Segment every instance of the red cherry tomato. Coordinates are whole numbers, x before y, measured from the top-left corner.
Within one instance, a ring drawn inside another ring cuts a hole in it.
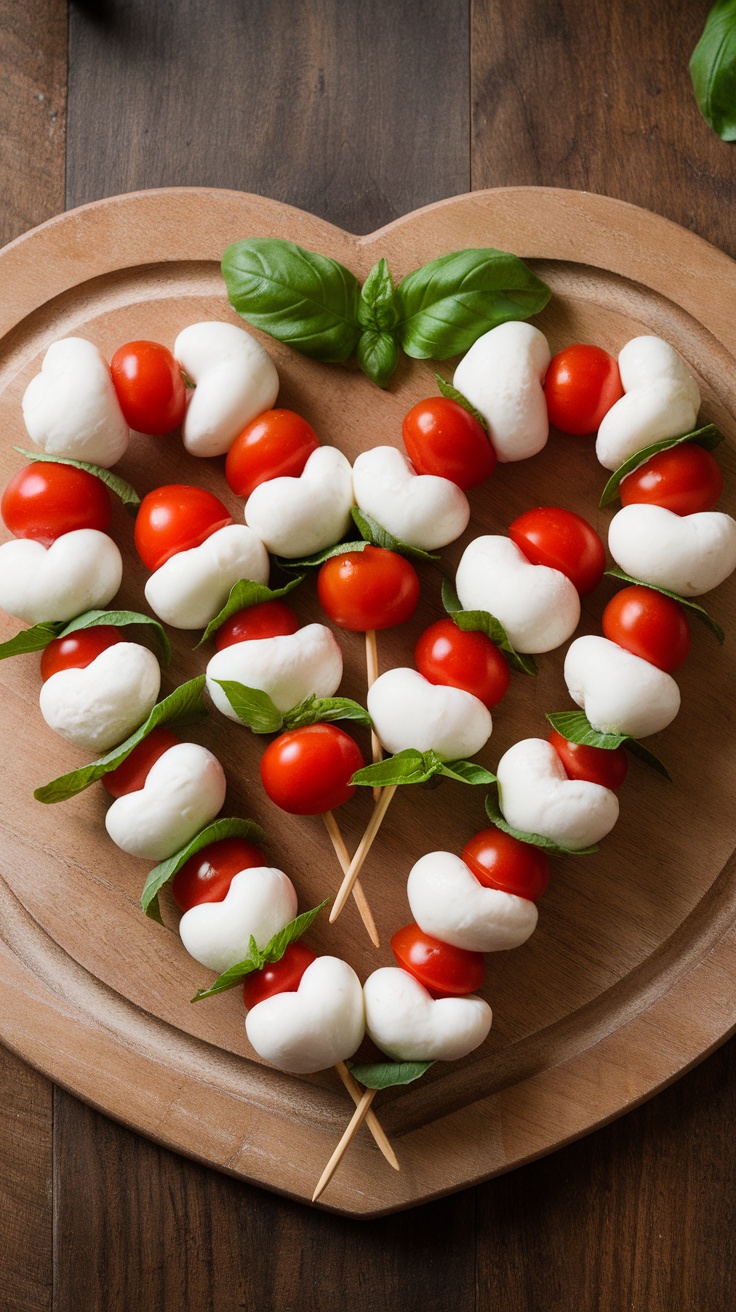
[[[484,482],[494,471],[497,459],[495,451],[482,425],[460,404],[444,397],[434,397],[417,403],[403,419],[402,434],[408,456],[418,473],[444,477],[454,482],[464,491]]]
[[[246,500],[260,483],[281,476],[299,477],[309,457],[320,445],[319,438],[309,423],[299,415],[287,409],[274,409],[266,411],[249,424],[236,438],[227,455],[225,465],[226,479],[233,492]]]
[[[419,599],[420,585],[416,570],[407,559],[387,549],[368,545],[362,552],[350,552],[332,557],[320,568],[317,582],[319,601],[329,618],[341,627],[358,632],[382,629],[405,622],[413,615]]]
[[[601,580],[605,567],[605,550],[598,534],[585,519],[573,512],[558,507],[546,506],[529,510],[516,519],[509,527],[509,536],[531,562],[536,565],[545,565],[558,570],[568,577],[582,597],[593,590]]]
[[[254,844],[241,838],[226,838],[207,845],[188,859],[174,877],[171,885],[174,901],[182,912],[206,902],[218,902],[225,899],[234,875],[251,868],[267,865],[263,852]]]
[[[424,933],[416,923],[412,923],[395,932],[390,941],[392,950],[398,964],[421,983],[435,997],[445,997],[473,993],[482,986],[485,975],[485,959],[482,953],[468,951],[443,942]]]
[[[622,505],[637,504],[656,504],[682,516],[713,509],[720,496],[723,488],[723,477],[720,467],[710,452],[693,442],[687,442],[656,454],[624,478],[620,485],[619,494]]]
[[[35,540],[48,547],[59,537],[69,532],[89,528],[105,531],[109,526],[113,514],[108,489],[101,480],[84,470],[51,461],[37,461],[20,470],[11,480],[3,493],[0,509],[4,523],[15,537]]]
[[[267,796],[282,809],[295,815],[317,815],[333,809],[348,800],[355,793],[355,786],[349,783],[353,774],[365,764],[356,742],[340,728],[331,724],[317,723],[286,732],[270,743],[261,759],[261,777]]]
[[[299,621],[289,606],[277,599],[256,604],[234,613],[215,634],[215,644],[218,651],[240,642],[293,634],[299,627]]]
[[[602,626],[605,637],[670,674],[677,670],[684,662],[690,649],[690,629],[683,608],[673,599],[645,586],[633,585],[620,590],[605,607],[602,618]]]
[[[574,435],[583,435],[595,433],[606,413],[624,394],[617,362],[612,356],[597,346],[572,344],[553,357],[544,380],[544,389],[550,423],[562,433]]]
[[[141,741],[118,767],[102,776],[103,787],[115,798],[142,789],[150,770],[157,760],[171,747],[180,743],[182,739],[164,726],[156,727]]]
[[[553,729],[547,739],[554,748],[561,760],[568,778],[592,782],[613,790],[618,789],[625,780],[628,769],[628,757],[624,745],[612,750],[577,744],[569,741]]]
[[[169,558],[177,553],[200,545],[217,530],[231,523],[232,518],[224,505],[211,493],[203,489],[187,485],[174,484],[162,486],[148,493],[143,499],[137,513],[134,533],[136,549],[143,562],[151,572],[159,569]]]
[[[40,666],[41,677],[44,682],[54,674],[62,670],[73,668],[85,668],[106,649],[124,640],[123,635],[114,625],[99,625],[88,629],[79,629],[69,636],[52,640],[42,652]]]
[[[111,362],[112,379],[120,406],[126,421],[131,428],[141,433],[154,436],[164,435],[179,427],[183,421],[186,409],[186,387],[180,366],[170,351],[163,345],[150,341],[134,341],[121,346],[115,353]]]
[[[462,859],[482,885],[535,901],[545,892],[549,881],[549,859],[543,850],[513,837],[492,826],[481,831],[469,839],[462,851]]]
[[[246,977],[243,987],[243,998],[246,1008],[250,1009],[265,999],[278,993],[296,991],[307,968],[316,958],[316,954],[298,940],[288,946],[282,958],[277,962],[267,964],[262,970],[254,972]]]
[[[490,708],[497,704],[506,693],[510,680],[509,667],[501,652],[483,632],[461,630],[448,616],[432,624],[420,637],[415,646],[414,658],[417,669],[429,682],[462,689],[474,695]]]

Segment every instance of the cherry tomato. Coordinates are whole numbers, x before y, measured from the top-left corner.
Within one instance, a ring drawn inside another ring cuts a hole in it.
[[[73,668],[85,668],[106,649],[124,640],[123,635],[114,625],[99,625],[85,629],[80,629],[66,637],[53,639],[41,654],[40,669],[41,677],[44,682],[54,674],[62,670]]]
[[[446,477],[465,491],[487,480],[494,471],[497,459],[495,451],[483,427],[463,406],[452,400],[439,396],[419,402],[408,412],[403,421],[402,434],[408,456],[418,473]]]
[[[350,552],[332,557],[320,568],[317,582],[319,601],[329,618],[341,627],[358,632],[382,629],[405,622],[413,615],[419,599],[420,585],[416,570],[407,559],[387,549],[368,545],[362,552]]]
[[[299,477],[309,457],[320,445],[319,438],[309,423],[299,415],[287,409],[274,409],[266,411],[249,424],[236,438],[227,455],[225,465],[225,473],[230,489],[245,500],[260,483],[281,476]]]
[[[433,997],[445,997],[473,993],[482,986],[485,975],[485,959],[482,953],[468,951],[443,942],[424,933],[416,923],[412,923],[395,932],[390,941],[392,950],[398,964],[427,988]]]
[[[549,859],[543,850],[513,837],[492,826],[481,831],[469,839],[463,848],[461,856],[481,884],[534,901],[545,893],[549,880]]]
[[[723,477],[719,465],[709,451],[693,442],[687,442],[660,452],[653,456],[624,478],[620,485],[619,494],[622,505],[645,503],[661,506],[680,516],[711,510],[720,497],[723,487]]]
[[[288,946],[282,958],[277,962],[267,964],[262,970],[254,972],[246,977],[243,986],[243,998],[246,1008],[250,1009],[265,999],[278,993],[296,991],[307,968],[316,958],[316,954],[298,939]]]
[[[355,786],[349,783],[353,774],[365,764],[356,742],[340,728],[331,724],[317,723],[286,732],[271,742],[264,753],[261,762],[261,777],[267,796],[282,809],[295,815],[317,815],[333,809],[348,800],[355,793]]]
[[[601,580],[605,567],[605,550],[598,534],[585,519],[573,512],[558,507],[546,506],[529,510],[516,519],[509,527],[509,536],[533,564],[553,567],[568,577],[582,597],[593,590]]]
[[[690,648],[690,629],[684,610],[677,601],[642,585],[632,585],[621,590],[612,598],[603,611],[602,626],[605,637],[668,673],[673,673],[684,663]]]
[[[115,769],[102,776],[103,787],[115,798],[142,789],[150,770],[157,760],[171,747],[181,742],[180,738],[164,726],[159,726],[138,743],[126,759]]]
[[[293,634],[299,627],[299,621],[289,606],[279,600],[269,600],[235,612],[215,633],[215,643],[218,651],[240,642]]]
[[[109,526],[113,514],[108,489],[101,480],[84,470],[51,461],[37,461],[20,470],[6,486],[0,505],[0,512],[5,525],[15,537],[35,540],[48,547],[59,537],[69,532],[89,528],[105,531]]]
[[[179,427],[183,421],[186,409],[186,387],[180,366],[170,351],[159,343],[144,340],[127,343],[116,351],[111,362],[112,379],[121,409],[128,425],[137,432],[154,436],[164,435]]]
[[[462,689],[472,694],[490,708],[497,704],[506,693],[510,680],[509,667],[501,652],[483,632],[462,630],[448,616],[432,624],[420,637],[415,646],[414,658],[417,669],[429,682]]]
[[[177,553],[200,545],[217,530],[231,523],[232,518],[224,505],[211,492],[189,485],[174,484],[162,486],[148,493],[143,499],[137,513],[134,533],[136,549],[143,562],[151,572],[159,569],[168,559]]]
[[[207,845],[188,859],[174,877],[171,885],[174,901],[182,912],[206,902],[220,902],[225,898],[235,875],[250,868],[266,866],[267,862],[262,851],[254,844],[241,838],[226,838]]]
[[[623,745],[611,750],[573,743],[553,729],[547,739],[554,748],[561,760],[568,778],[592,782],[613,790],[618,789],[623,783],[628,771],[628,755]]]
[[[553,357],[544,380],[544,389],[550,423],[561,432],[572,435],[583,435],[595,433],[606,413],[624,395],[617,360],[596,345],[572,344]]]

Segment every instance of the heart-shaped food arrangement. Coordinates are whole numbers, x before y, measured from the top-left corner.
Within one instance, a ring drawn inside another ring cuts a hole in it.
[[[7,486],[1,512],[13,539],[0,547],[0,607],[32,626],[0,648],[2,656],[41,649],[41,711],[50,728],[84,749],[106,755],[37,789],[39,802],[60,802],[100,779],[113,799],[105,816],[108,835],[121,850],[152,863],[141,898],[144,911],[160,920],[159,896],[170,882],[185,951],[217,976],[193,1000],[242,987],[248,1040],[259,1057],[286,1072],[304,1074],[335,1066],[358,1104],[343,1147],[367,1113],[376,1089],[417,1080],[435,1062],[462,1059],[485,1041],[493,1016],[482,989],[486,954],[518,948],[532,936],[553,853],[592,853],[616,824],[628,750],[667,773],[641,739],[670,725],[681,704],[674,674],[689,652],[688,613],[709,619],[690,599],[720,584],[736,567],[736,522],[714,509],[723,483],[711,450],[721,438],[714,426],[696,429],[699,391],[680,355],[658,337],[630,339],[616,359],[598,346],[572,344],[553,357],[544,334],[525,320],[545,307],[550,291],[515,257],[493,250],[453,251],[394,283],[385,260],[378,261],[362,288],[342,264],[277,239],[251,239],[229,247],[222,265],[231,303],[248,323],[318,361],[343,364],[352,354],[367,377],[386,388],[403,352],[420,360],[462,356],[453,378],[405,414],[402,453],[389,433],[354,459],[321,439],[298,412],[278,407],[279,373],[264,346],[234,322],[194,322],[172,344],[136,340],[119,347],[109,367],[95,344],[73,336],[53,343],[22,401],[26,428],[40,452]],[[380,966],[362,983],[348,961],[314,952],[301,939],[326,903],[298,914],[299,875],[267,864],[260,827],[241,817],[221,817],[227,777],[215,754],[172,730],[209,710],[270,739],[259,761],[262,786],[273,803],[292,816],[323,815],[344,877],[329,921],[353,895],[371,940],[378,946],[376,923],[358,876],[398,787],[481,789],[486,820],[459,853],[428,848],[407,873],[410,922],[391,935],[396,967]],[[465,533],[471,515],[467,493],[485,483],[498,461],[513,465],[543,450],[551,425],[564,434],[597,436],[597,458],[613,472],[603,499],[621,498],[608,543],[624,586],[604,608],[602,634],[574,638],[584,597],[599,584],[605,568],[604,543],[584,517],[558,506],[530,506],[502,533],[475,535],[465,546],[454,576],[436,577],[445,613],[425,629],[406,661],[380,672],[376,634],[411,620],[421,596],[419,570],[443,571],[439,552]],[[216,495],[192,483],[161,484],[141,498],[110,469],[127,448],[130,428],[153,437],[179,430],[192,457],[224,457],[227,483],[244,508],[239,525]],[[551,713],[548,738],[521,738],[501,754],[494,771],[475,759],[492,737],[492,715],[514,678],[533,687],[536,661],[571,638],[563,675],[576,710]],[[136,510],[135,544],[150,575],[144,594],[155,615],[107,609],[121,583],[121,555],[111,538],[109,488]],[[169,642],[160,621],[215,643],[199,674],[159,701],[160,668],[148,646],[123,639],[122,628],[143,624],[166,660]],[[367,688],[362,699],[340,696],[344,656],[336,630],[365,636]],[[373,790],[373,810],[352,856],[332,813],[360,790]],[[288,599],[311,573],[323,615],[301,624]],[[397,1161],[371,1114],[368,1124],[393,1166]]]

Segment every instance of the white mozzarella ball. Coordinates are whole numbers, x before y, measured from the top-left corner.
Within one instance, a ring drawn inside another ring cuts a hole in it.
[[[101,652],[87,667],[60,670],[45,680],[40,693],[40,709],[47,724],[62,737],[82,748],[102,754],[120,743],[142,724],[155,704],[160,689],[160,667],[152,652],[137,643],[121,642]]]
[[[663,340],[652,336],[641,336],[628,342],[619,354],[618,363],[625,394],[611,408],[604,417],[599,428],[596,443],[597,458],[606,468],[614,470],[638,451],[657,442],[686,433],[695,428],[700,401],[699,389],[678,353]]]
[[[721,512],[711,511],[680,516],[660,506],[641,504],[632,504],[622,508],[613,518],[609,527],[609,549],[615,561],[623,571],[643,581],[687,597],[698,596],[716,587],[736,569],[736,520]]]
[[[263,949],[276,934],[295,918],[297,911],[297,895],[291,880],[279,869],[268,867],[254,867],[235,874],[223,901],[202,903],[191,908],[182,915],[179,926],[180,937],[187,952],[205,967],[220,974],[246,959],[249,953],[250,939],[254,938],[259,949]]]
[[[225,800],[226,781],[223,769],[216,757],[204,747],[184,742],[170,747],[151,767],[143,788],[124,795],[115,800],[107,812],[105,823],[109,836],[123,850],[134,856],[158,862],[168,858],[183,847],[218,814]]]
[[[485,745],[492,732],[492,719],[488,710],[480,700],[464,690],[442,685],[433,685],[414,669],[396,667],[379,676],[368,691],[367,707],[376,734],[386,750],[394,754],[411,747],[421,752],[433,750],[446,760],[462,759],[473,756]]]
[[[537,453],[546,445],[549,428],[546,402],[542,385],[551,357],[549,346],[543,334],[529,323],[512,321],[500,325],[480,337],[462,359],[454,374],[453,384],[483,416],[489,426],[489,435],[500,462],[520,461]]]
[[[364,984],[366,1027],[368,1034],[383,1052],[398,1061],[454,1060],[466,1056],[484,1041],[491,1027],[492,1013],[488,1003],[475,995],[434,999],[419,981],[405,971],[395,967],[384,967],[372,973]]]
[[[675,717],[680,707],[680,691],[671,675],[602,636],[588,635],[577,639],[571,645],[565,658],[564,677],[572,700],[583,709],[592,726],[602,732],[624,734],[637,738],[656,733],[667,727]]]
[[[356,503],[362,511],[373,518],[391,534],[409,545],[430,551],[443,547],[461,535],[467,526],[470,516],[470,507],[464,492],[449,479],[416,473],[407,457],[393,446],[379,446],[359,455],[353,467],[353,486]]]
[[[13,539],[0,546],[0,609],[31,625],[44,621],[68,621],[89,610],[105,607],[118,591],[122,578],[122,559],[116,544],[106,534],[94,529],[79,529],[58,537],[48,548],[31,539]]]
[[[539,653],[551,650],[567,640],[576,629],[580,616],[580,598],[572,582],[559,571],[543,565],[533,565],[511,539],[498,535],[486,535],[473,540],[463,554],[456,574],[456,587],[463,609],[487,611],[502,623],[514,648],[521,653]]]
[[[278,394],[279,382],[277,370],[266,350],[244,329],[226,322],[204,322],[191,325],[179,333],[174,346],[174,356],[196,385],[187,409],[182,432],[185,448],[196,456],[214,456],[226,453],[242,429],[263,412],[273,406]]]
[[[312,1073],[329,1067],[352,1056],[362,1041],[365,1030],[363,992],[358,977],[347,962],[333,956],[321,956],[308,966],[296,991],[275,994],[248,1010],[245,1022],[247,1037],[257,1053],[279,1069],[294,1074]]]
[[[342,681],[343,663],[341,650],[331,630],[320,624],[309,624],[292,634],[235,643],[216,653],[209,662],[206,670],[207,688],[217,708],[230,719],[240,722],[218,681],[232,681],[266,692],[281,713],[290,710],[311,695],[321,698],[333,696]]]
[[[33,378],[26,389],[22,402],[23,416],[28,433],[35,444],[49,454],[67,457],[109,468],[125,454],[129,439],[129,430],[118,401],[108,365],[97,348],[85,339],[71,337],[55,342],[46,352],[40,373]]]
[[[323,446],[311,453],[300,477],[280,477],[265,481],[255,488],[245,504],[245,520],[261,538],[270,552],[291,559],[312,554],[336,543],[345,535],[351,523],[351,509],[353,505],[352,470],[347,458],[333,446]]]
[[[254,531],[244,525],[231,524],[219,529],[197,547],[176,553],[151,575],[145,587],[145,596],[158,617],[178,629],[204,628],[224,606],[233,585],[241,579],[248,579],[262,584],[267,582],[269,574],[268,555],[262,541]]]
[[[533,738],[519,741],[503,755],[497,767],[500,809],[509,825],[518,831],[539,834],[573,850],[594,845],[609,833],[618,818],[619,808],[618,800],[612,791],[596,783],[568,778],[561,760],[553,746],[545,740]]]
[[[439,851],[426,854],[412,867],[407,884],[408,899],[414,920],[426,934],[462,949],[484,953],[515,948],[526,942],[536,927],[538,915],[534,901],[500,890],[483,886],[463,860],[450,852]]]

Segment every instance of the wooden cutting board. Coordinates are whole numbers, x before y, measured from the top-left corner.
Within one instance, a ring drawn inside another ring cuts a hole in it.
[[[651,742],[674,777],[671,785],[634,759],[621,796],[621,820],[595,857],[555,858],[538,930],[525,947],[489,958],[485,995],[494,1008],[494,1028],[484,1046],[461,1063],[436,1065],[420,1083],[380,1095],[376,1108],[400,1158],[401,1173],[392,1173],[363,1129],[321,1202],[337,1211],[368,1217],[415,1204],[512,1168],[571,1140],[642,1101],[708,1053],[736,1028],[736,813],[733,806],[736,588],[732,579],[706,600],[709,611],[730,633],[723,648],[695,621],[691,656],[678,677],[684,706],[671,728]],[[43,1072],[110,1115],[180,1152],[293,1197],[307,1199],[353,1109],[334,1073],[289,1078],[260,1064],[246,1042],[239,990],[192,1006],[188,999],[212,978],[183,952],[169,895],[165,894],[163,928],[144,918],[137,901],[149,866],[114,849],[103,827],[106,796],[99,785],[61,805],[35,803],[32,789],[86,760],[44,726],[38,707],[37,657],[25,656],[0,665],[3,743],[0,885],[1,1040]],[[736,512],[736,265],[700,239],[656,216],[602,196],[524,187],[477,193],[429,206],[361,239],[290,207],[258,197],[201,189],[151,191],[102,201],[46,223],[0,252],[0,392],[2,485],[23,463],[11,446],[29,445],[19,409],[23,392],[52,340],[77,333],[95,342],[108,359],[122,341],[149,337],[171,345],[180,328],[205,317],[235,321],[218,271],[221,252],[230,241],[259,234],[287,238],[334,256],[362,277],[385,255],[395,279],[442,253],[463,247],[495,246],[521,254],[553,289],[553,300],[537,321],[555,350],[572,340],[592,341],[615,353],[631,335],[654,331],[680,350],[702,387],[702,420],[716,422],[728,436],[718,455],[725,474],[724,511]],[[391,960],[388,937],[410,919],[404,884],[412,863],[428,849],[458,850],[485,822],[481,791],[446,782],[438,790],[399,789],[362,879],[377,918],[384,946],[372,949],[352,904],[335,927],[319,922],[309,937],[316,949],[346,956],[362,976]],[[435,393],[434,366],[403,360],[387,393],[379,391],[354,369],[312,363],[269,341],[282,381],[279,404],[303,412],[322,437],[350,455],[382,442],[400,444],[401,418],[414,401]],[[268,858],[292,875],[304,910],[337,889],[340,873],[320,819],[286,818],[261,794],[257,767],[264,742],[213,714],[189,735],[217,752],[230,781],[225,813],[254,817],[266,829]],[[490,482],[471,493],[473,516],[467,535],[442,554],[453,570],[467,541],[482,531],[498,532],[530,505],[559,504],[584,514],[604,536],[611,512],[596,509],[605,478],[589,440],[552,435],[543,454],[498,470]],[[569,708],[558,652],[542,656],[537,680],[515,676],[481,760],[491,767],[520,736],[545,734],[545,712]],[[196,461],[173,439],[135,437],[119,469],[142,494],[163,482],[193,482],[210,488],[237,512],[219,461]],[[411,623],[379,636],[380,668],[411,663],[415,638],[441,611],[438,573],[427,567],[419,611]],[[132,521],[119,508],[113,530],[126,562],[120,604],[143,610],[145,573],[132,548]],[[194,635],[173,633],[174,663],[164,675],[163,692],[203,670]],[[346,664],[345,695],[364,696],[362,639],[340,633]],[[363,792],[339,813],[351,851],[366,824],[372,802]],[[580,632],[600,632],[600,614],[615,585],[606,579],[585,604]],[[304,623],[319,614],[312,580],[296,592],[294,606]],[[0,639],[19,626],[2,616]]]

